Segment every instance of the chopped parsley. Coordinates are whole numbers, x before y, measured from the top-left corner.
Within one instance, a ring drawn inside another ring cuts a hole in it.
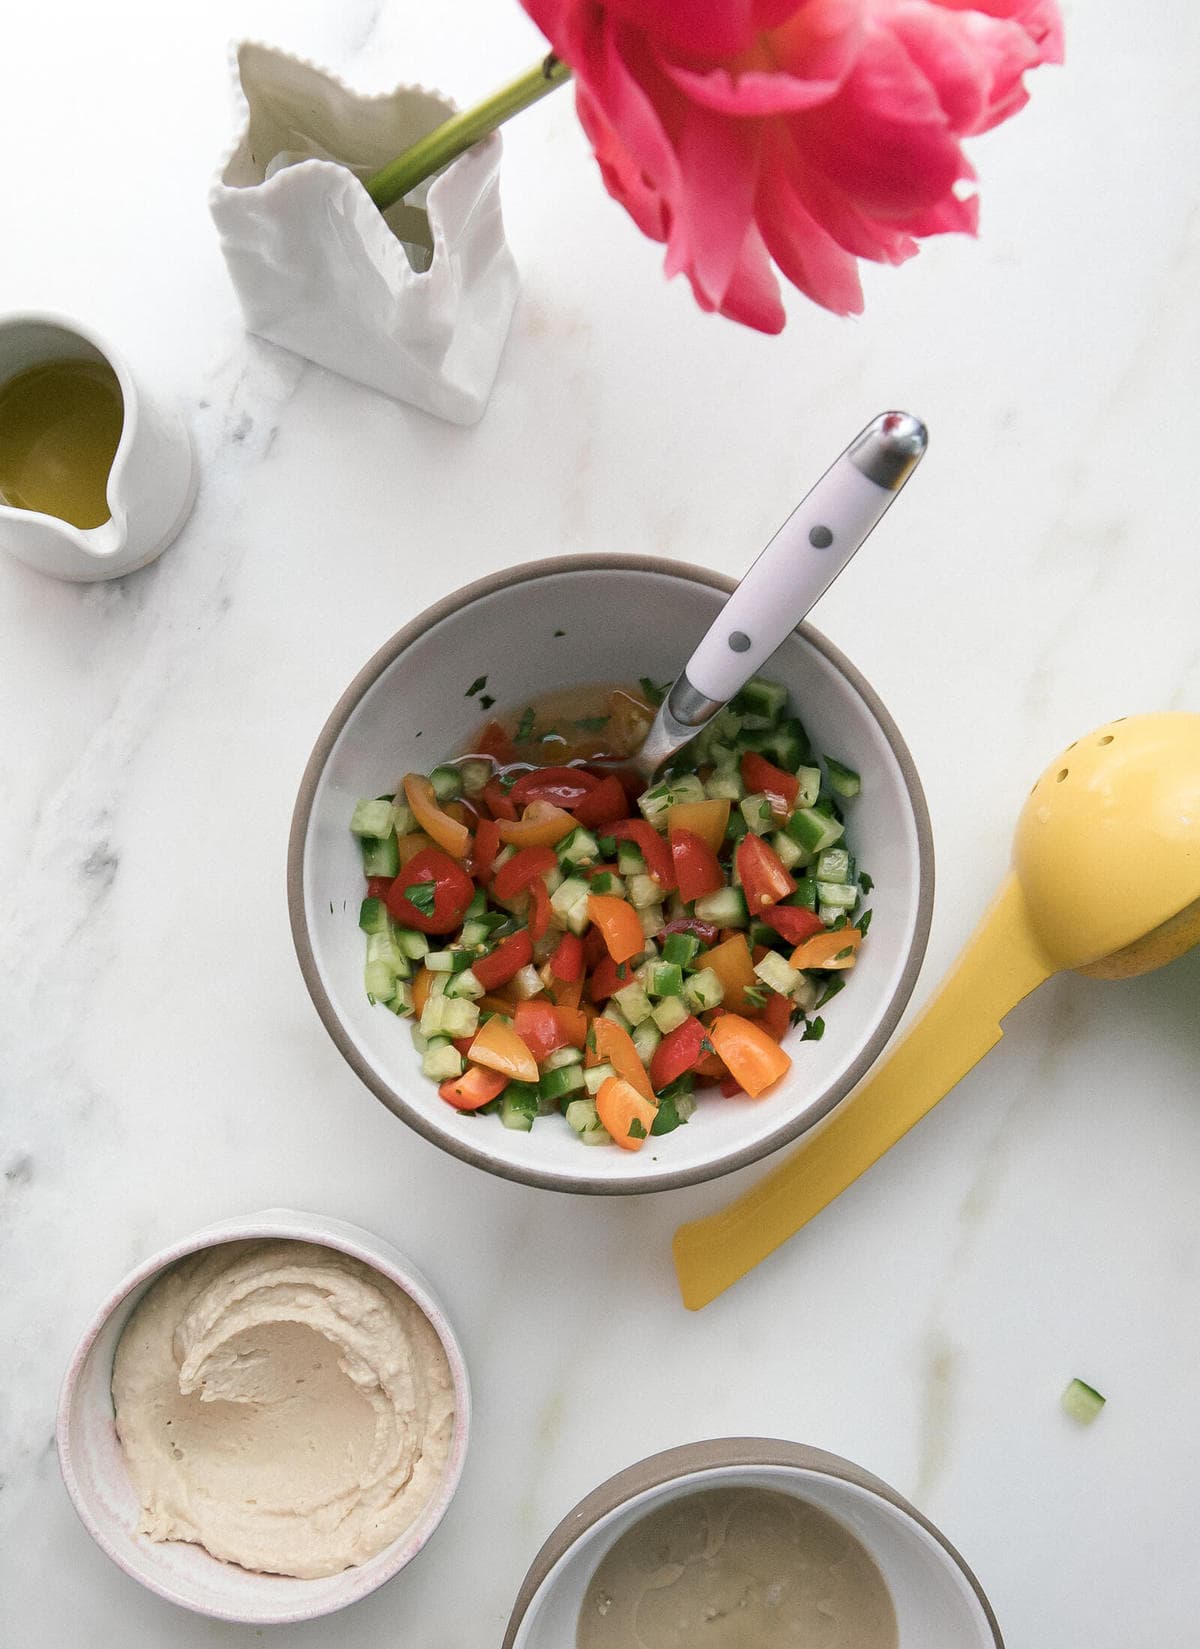
[[[514,735],[515,743],[524,743],[529,741],[533,733],[535,722],[535,713],[532,707],[527,707],[522,713]]]
[[[823,1007],[835,996],[845,988],[846,982],[844,978],[840,976],[829,981],[817,1002],[816,1006]]]
[[[647,1136],[647,1132],[645,1127],[639,1119],[633,1118],[630,1123],[628,1131],[628,1137],[644,1140]]]
[[[426,881],[409,885],[403,891],[403,896],[426,918],[432,917],[434,913],[436,894],[436,882]]]
[[[556,629],[554,632],[554,638],[564,638],[567,632],[562,629]]]
[[[487,675],[476,677],[466,691],[464,696],[472,697],[481,692],[487,685]]]
[[[859,884],[863,892],[868,894],[873,890],[874,884],[873,879],[865,872],[860,872],[859,877]]]
[[[517,775],[509,773],[499,775],[498,782],[503,793],[507,795],[515,785],[517,781]]]
[[[766,988],[759,986],[748,986],[743,989],[743,999],[757,1009],[765,1007],[767,996]]]
[[[488,694],[482,694],[479,701],[482,708],[489,710],[493,707],[496,701],[494,697]]]
[[[819,1041],[823,1037],[825,1029],[824,1020],[818,1016],[806,1025],[801,1041],[815,1040]]]
[[[669,681],[657,686],[650,677],[640,677],[639,685],[647,702],[656,708],[662,704],[667,692],[672,684]]]
[[[574,725],[577,729],[587,732],[600,732],[608,723],[610,718],[606,714],[601,716],[585,717],[576,719]]]
[[[861,934],[865,937],[868,931],[873,915],[873,909],[867,909],[858,920],[856,924]]]

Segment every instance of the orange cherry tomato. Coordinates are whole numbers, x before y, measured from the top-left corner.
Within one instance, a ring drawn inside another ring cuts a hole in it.
[[[465,859],[471,844],[471,837],[466,825],[450,817],[438,804],[431,782],[423,775],[411,773],[404,777],[403,787],[406,800],[422,830],[439,846],[454,858],[460,860]]]
[[[791,1059],[763,1028],[736,1014],[725,1014],[715,1019],[709,1029],[708,1035],[718,1056],[725,1064],[734,1080],[752,1097],[759,1097],[791,1068]]]
[[[657,1114],[657,1106],[626,1081],[616,1076],[605,1079],[596,1096],[596,1106],[599,1119],[617,1145],[624,1149],[632,1151],[640,1150],[649,1136]]]
[[[615,963],[626,962],[645,949],[646,941],[637,913],[627,901],[617,896],[590,894],[588,898],[588,912],[591,920],[601,932],[610,956]]]
[[[521,818],[515,821],[503,819],[499,821],[501,840],[519,847],[552,846],[576,828],[576,822],[567,812],[550,802],[535,800],[526,805]]]
[[[499,1072],[507,1078],[527,1082],[537,1082],[539,1074],[537,1062],[528,1046],[506,1020],[497,1015],[483,1025],[472,1042],[469,1056],[474,1062]]]
[[[793,952],[790,958],[791,967],[799,969],[818,968],[829,970],[844,970],[854,966],[858,948],[862,941],[862,935],[859,929],[848,927],[833,931],[827,930],[804,941]]]
[[[721,851],[727,829],[731,805],[728,799],[709,799],[699,802],[674,803],[667,811],[668,835],[676,829],[689,831],[706,842],[715,855]]]
[[[732,1010],[740,1010],[746,1006],[744,991],[758,983],[746,937],[740,933],[736,933],[721,944],[703,953],[703,966],[714,969],[723,985],[723,1005]]]
[[[485,1069],[479,1066],[471,1066],[461,1077],[444,1081],[439,1087],[440,1097],[455,1108],[462,1111],[474,1111],[485,1105],[498,1096],[507,1085],[509,1079],[500,1072]]]
[[[628,1032],[610,1020],[600,1017],[593,1022],[593,1030],[598,1064],[606,1061],[612,1064],[616,1073],[648,1100],[654,1101],[654,1091],[649,1075]]]

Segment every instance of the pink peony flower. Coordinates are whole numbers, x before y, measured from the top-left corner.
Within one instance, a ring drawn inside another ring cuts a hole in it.
[[[1025,70],[1062,59],[1062,31],[1056,0],[521,0],[576,78],[578,110],[609,190],[646,234],[667,244],[666,272],[685,272],[700,305],[766,332],[779,332],[786,320],[772,266],[816,302],[841,315],[862,311],[858,258],[897,264],[916,253],[918,238],[947,231],[976,232],[978,200],[957,187],[975,176],[959,142],[1010,117],[1026,103]]]

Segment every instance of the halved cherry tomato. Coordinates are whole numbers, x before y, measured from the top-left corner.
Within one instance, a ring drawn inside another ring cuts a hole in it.
[[[480,1028],[471,1045],[470,1058],[477,1063],[499,1072],[511,1079],[528,1082],[537,1082],[539,1074],[536,1061],[530,1049],[511,1024],[497,1015]]]
[[[590,829],[604,827],[626,817],[629,803],[624,787],[615,775],[609,774],[597,781],[596,788],[592,790],[577,803],[571,809],[579,823]]]
[[[626,900],[615,896],[588,894],[588,915],[601,931],[610,956],[617,963],[625,962],[646,948],[646,940],[637,912]]]
[[[594,968],[609,955],[603,935],[597,927],[589,926],[583,936],[585,965],[588,970]]]
[[[641,1093],[627,1081],[616,1075],[607,1079],[601,1086],[596,1097],[596,1108],[599,1119],[617,1145],[632,1151],[640,1150],[650,1133],[657,1114],[657,1105]]]
[[[494,990],[506,983],[516,975],[521,969],[532,961],[532,941],[528,929],[522,929],[503,939],[494,951],[478,959],[471,964],[471,970],[486,992]]]
[[[731,1075],[752,1098],[757,1098],[790,1069],[791,1059],[763,1028],[736,1014],[725,1014],[713,1021],[708,1033],[717,1055],[723,1060]]]
[[[485,883],[491,879],[491,867],[500,850],[501,842],[498,823],[491,819],[480,819],[477,826],[470,856],[468,860],[468,867],[476,880]]]
[[[555,1009],[568,1045],[584,1049],[590,1023],[588,1014],[580,1008],[557,1003]]]
[[[498,778],[494,778],[485,785],[481,794],[481,799],[488,808],[494,819],[514,821],[518,819],[518,810]]]
[[[582,938],[572,933],[564,933],[550,959],[551,971],[556,979],[566,982],[582,979],[584,971],[584,954]]]
[[[404,834],[398,838],[398,857],[401,870],[405,867],[411,859],[424,850],[435,845],[430,837],[421,831]]]
[[[669,836],[671,853],[680,897],[687,903],[725,887],[725,877],[715,853],[705,840],[692,831],[672,825]]]
[[[761,919],[792,944],[797,945],[824,929],[824,924],[815,912],[804,907],[779,904],[762,912]]]
[[[653,1104],[654,1096],[650,1078],[629,1033],[609,1019],[597,1018],[592,1028],[599,1062],[607,1061],[612,1064],[617,1074]]]
[[[550,897],[543,878],[535,877],[530,885],[531,907],[528,922],[530,936],[535,941],[544,937],[550,927],[551,913]]]
[[[735,859],[737,870],[751,917],[761,916],[764,910],[795,891],[796,884],[773,849],[759,836],[749,832],[738,844]]]
[[[731,1098],[745,1091],[735,1077],[727,1073],[719,1079],[719,1090],[724,1097]]]
[[[718,930],[716,925],[693,916],[676,918],[664,924],[658,936],[664,937],[674,933],[691,933],[700,940],[702,946],[715,946],[718,936]]]
[[[677,829],[690,831],[705,841],[714,853],[719,853],[723,844],[729,820],[730,801],[721,799],[709,799],[699,802],[674,803],[667,811],[668,835]]]
[[[597,1003],[603,1002],[632,979],[632,969],[625,963],[618,965],[606,953],[593,967],[590,975],[588,992],[590,1000]]]
[[[381,899],[385,898],[392,881],[391,877],[374,876],[367,879],[367,897]]]
[[[539,1063],[557,1049],[568,1045],[569,1038],[555,1006],[547,1001],[526,1000],[517,1005],[513,1018],[513,1028]]]
[[[509,734],[500,722],[491,719],[485,726],[474,742],[472,754],[490,757],[503,767],[515,760],[515,747]]]
[[[422,965],[416,975],[413,982],[413,1005],[415,1018],[419,1021],[431,989],[433,978],[433,972]]]
[[[613,825],[607,832],[616,839],[633,842],[641,852],[646,862],[648,873],[661,888],[669,891],[676,886],[675,869],[670,849],[665,839],[648,821],[641,819],[628,819]]]
[[[560,766],[531,769],[519,777],[509,793],[514,804],[521,805],[537,800],[546,801],[560,808],[574,811],[577,803],[600,785],[600,781],[584,768]]]
[[[466,857],[471,841],[470,833],[465,824],[449,816],[438,803],[432,784],[428,778],[420,774],[410,773],[402,780],[405,798],[421,829],[439,846],[454,858],[460,860]]]
[[[750,951],[744,934],[734,933],[730,938],[704,953],[703,966],[714,969],[721,981],[724,990],[723,1003],[728,1008],[739,1010],[745,1006],[744,990],[759,983],[754,973]]]
[[[691,1068],[702,1055],[707,1033],[698,1018],[691,1016],[662,1039],[651,1059],[650,1076],[653,1089],[660,1091]]]
[[[459,926],[475,892],[474,884],[461,865],[438,847],[427,847],[412,857],[391,884],[386,899],[389,912],[403,926],[434,934],[447,933]],[[411,902],[406,893],[417,885],[425,889],[420,906]]]
[[[440,1097],[455,1108],[462,1111],[472,1111],[481,1108],[499,1095],[507,1085],[509,1078],[500,1072],[477,1066],[470,1066],[462,1077],[445,1081],[439,1086]]]
[[[566,982],[556,981],[550,990],[550,994],[556,1005],[563,1008],[573,1010],[579,1009],[582,999],[584,981],[582,975],[577,980]]]
[[[754,1017],[754,1021],[777,1042],[781,1041],[789,1027],[792,1005],[788,998],[776,991],[771,991],[767,996],[763,1007]]]
[[[854,966],[858,948],[862,940],[860,929],[848,927],[815,935],[802,943],[794,950],[790,958],[790,965],[797,969],[818,968],[833,970],[844,970]]]
[[[700,1082],[707,1082],[720,1081],[729,1075],[723,1062],[713,1052],[702,1056],[692,1067],[693,1073]]]
[[[742,779],[748,792],[754,794],[765,793],[772,802],[772,811],[785,816],[794,805],[799,792],[799,781],[796,776],[778,767],[756,752],[747,752],[742,755],[740,767]]]
[[[526,806],[520,819],[516,821],[500,820],[499,827],[502,840],[520,847],[551,846],[563,838],[576,828],[576,822],[570,814],[548,802],[535,800]]]
[[[497,900],[506,901],[513,899],[528,888],[534,879],[557,867],[557,858],[550,847],[534,846],[521,849],[496,872],[492,885],[492,892]]]

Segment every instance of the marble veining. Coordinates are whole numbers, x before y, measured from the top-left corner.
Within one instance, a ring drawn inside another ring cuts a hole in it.
[[[580,1496],[642,1454],[709,1434],[774,1433],[847,1453],[917,1499],[977,1569],[1013,1646],[1192,1649],[1200,1602],[1194,1547],[1200,1351],[1196,955],[1124,985],[1058,978],[1015,1012],[986,1064],[800,1238],[697,1318],[678,1305],[668,1253],[674,1225],[723,1201],[740,1179],[661,1197],[581,1201],[488,1180],[411,1135],[360,1086],[325,1037],[301,986],[287,930],[282,871],[291,801],[310,746],[345,683],[395,629],[461,583],[534,556],[629,549],[741,571],[848,437],[885,405],[912,406],[933,434],[919,480],[815,614],[883,694],[917,758],[935,822],[939,896],[917,1007],[973,927],[1003,871],[1019,803],[1052,752],[1113,715],[1200,704],[1193,471],[1198,360],[1200,11],[1152,0],[1132,19],[1118,0],[1068,4],[1068,66],[1044,73],[1021,119],[975,146],[984,206],[981,240],[931,242],[910,266],[866,272],[867,315],[847,325],[793,299],[783,337],[764,340],[700,313],[600,185],[564,92],[506,129],[503,204],[524,287],[490,407],[477,428],[453,429],[244,335],[203,201],[207,182],[234,133],[227,41],[255,37],[326,64],[365,92],[417,80],[466,102],[537,59],[542,42],[516,4],[236,0],[175,10],[153,30],[132,0],[97,9],[68,0],[12,17],[2,134],[31,164],[6,171],[0,305],[58,307],[91,320],[189,412],[203,472],[194,516],[161,561],[113,585],[68,586],[0,556],[0,1637],[46,1649],[251,1649],[264,1635],[184,1616],[125,1579],[92,1545],[61,1490],[51,1444],[58,1380],[77,1334],[102,1294],[143,1255],[211,1219],[285,1202],[360,1221],[396,1243],[434,1280],[462,1337],[476,1396],[473,1446],[456,1504],[418,1564],[336,1622],[288,1631],[289,1647],[481,1649],[498,1641],[521,1575],[543,1537]],[[1086,1433],[1060,1414],[1058,1394],[1078,1374],[1110,1399]]]

